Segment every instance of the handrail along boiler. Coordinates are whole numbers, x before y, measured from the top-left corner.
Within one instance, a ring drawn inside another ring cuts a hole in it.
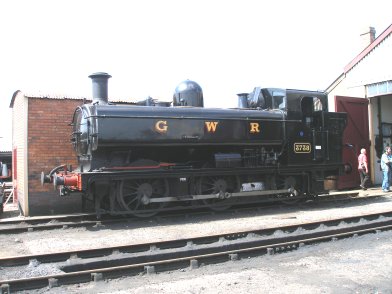
[[[130,105],[117,105],[108,102],[107,83],[111,76],[105,73],[96,73],[90,76],[93,84],[93,102],[79,107],[74,111],[72,141],[78,160],[78,167],[74,170],[68,170],[65,165],[55,168],[47,175],[41,174],[42,183],[52,182],[62,196],[81,192],[85,198],[94,201],[97,212],[126,213],[142,216],[148,216],[174,205],[204,205],[217,210],[224,209],[235,203],[273,196],[290,199],[315,196],[328,191],[324,181],[334,178],[343,172],[342,151],[342,136],[347,120],[346,113],[328,112],[328,99],[324,92],[256,87],[253,92],[238,94],[238,108],[228,109],[204,108],[202,88],[196,83],[188,80],[181,83],[174,91],[173,105],[156,101],[152,98]]]

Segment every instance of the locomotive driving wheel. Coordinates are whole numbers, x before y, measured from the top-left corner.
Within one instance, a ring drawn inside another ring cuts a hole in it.
[[[167,179],[140,179],[136,180],[125,180],[121,181],[118,189],[117,198],[118,203],[122,206],[122,208],[134,215],[140,217],[149,217],[158,213],[164,206],[166,202],[151,202],[152,197],[153,198],[167,197],[169,193],[169,185]]]
[[[217,211],[221,211],[225,210],[229,208],[236,202],[237,198],[226,198],[226,193],[240,192],[240,181],[238,176],[204,176],[198,179],[197,186],[197,192],[201,195],[210,195],[214,194],[219,196],[219,198],[207,199],[201,201],[211,209]]]

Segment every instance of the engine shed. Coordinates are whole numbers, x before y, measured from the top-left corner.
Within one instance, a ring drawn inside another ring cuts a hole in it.
[[[378,185],[382,183],[382,173],[379,167],[380,158],[385,147],[392,145],[392,77],[390,53],[392,46],[392,23],[376,37],[376,31],[374,27],[366,27],[361,36],[363,46],[361,51],[344,67],[343,71],[326,89],[329,99],[329,106],[336,111],[344,111],[348,113],[348,124],[344,134],[344,144],[343,157],[345,162],[353,167],[353,172],[339,178],[338,189],[347,189],[359,186],[359,176],[357,166],[357,158],[362,147],[367,150],[371,178],[371,182]]]
[[[71,212],[77,212],[81,205],[80,197],[68,198],[59,198],[53,187],[41,187],[39,175],[42,169],[61,164],[65,161],[76,164],[73,150],[69,140],[70,126],[70,119],[75,108],[84,102],[82,98],[77,99],[65,97],[45,96],[33,94],[26,94],[18,90],[13,94],[10,106],[12,110],[12,153],[14,165],[13,181],[14,185],[14,194],[22,215],[27,216],[42,214],[54,214]]]

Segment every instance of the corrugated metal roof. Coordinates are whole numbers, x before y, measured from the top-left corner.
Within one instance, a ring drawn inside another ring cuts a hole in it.
[[[38,93],[34,93],[26,92],[28,93],[23,92],[24,96],[28,97],[29,98],[33,98],[52,99],[66,99],[79,100],[88,99],[85,97],[77,97],[68,95],[60,94],[50,94]]]
[[[48,94],[40,92],[23,92],[19,90],[14,93],[14,94],[11,101],[10,107],[13,107],[13,104],[17,94],[22,93],[25,97],[33,99],[44,99],[65,100],[87,100],[85,101],[90,102],[92,101],[92,97],[73,96],[72,95],[62,94]],[[137,99],[128,97],[122,98],[113,98],[109,97],[108,101],[113,103],[130,104],[136,104],[145,99]]]
[[[345,66],[344,71],[345,74],[349,71],[365,57],[379,45],[392,33],[392,24],[382,33],[368,46],[349,63],[349,64]]]
[[[52,95],[47,95],[39,94],[41,95],[23,94],[27,97],[33,99],[42,99],[63,100],[85,100],[86,102],[90,102],[93,100],[90,96],[89,98],[83,97],[72,97],[64,95],[56,95],[50,94]],[[130,98],[122,98],[118,99],[109,97],[108,101],[112,103],[137,104],[136,103],[141,100],[140,99],[138,100]]]
[[[66,94],[57,94],[49,93],[51,94],[40,92],[27,92],[19,91],[19,90],[14,93],[10,106],[12,107],[15,97],[18,92],[22,93],[25,97],[35,99],[42,99],[69,100],[85,100],[89,102],[92,101],[92,97],[74,96]],[[113,98],[109,97],[109,102],[118,103],[127,103],[134,104],[141,100],[143,99],[137,99],[128,97],[124,98]]]
[[[353,68],[363,59],[369,54],[378,46],[388,37],[392,34],[392,23],[384,32],[379,35],[376,39],[351,61],[344,67],[343,73],[342,73],[326,88],[325,92],[329,93],[344,79],[346,74]]]
[[[53,93],[49,93],[35,92],[37,93],[31,92],[23,92],[24,95],[29,98],[54,99],[62,99],[81,100],[92,101],[93,98],[90,96],[91,97],[76,96],[67,94]],[[128,98],[130,97],[124,98],[113,98],[109,97],[109,102],[136,102],[137,100],[138,99]]]

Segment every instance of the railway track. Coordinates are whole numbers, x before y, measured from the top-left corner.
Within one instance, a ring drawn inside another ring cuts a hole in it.
[[[101,219],[97,219],[95,213],[81,214],[50,216],[46,216],[7,220],[0,220],[0,234],[14,234],[37,231],[72,228],[85,227],[95,227],[106,226],[121,223],[130,223],[145,222],[145,218],[134,217],[130,216],[125,217],[119,216],[102,215]],[[266,203],[262,206],[256,207],[254,205],[250,206],[243,205],[234,207],[229,210],[220,212],[214,212],[204,209],[194,209],[187,211],[186,217],[203,214],[219,213],[223,215],[226,213],[239,213],[251,210],[256,211],[260,209],[279,207],[283,203],[280,201],[273,201],[275,202]],[[376,197],[380,197],[385,195],[371,195],[359,197],[357,192],[337,193],[318,197],[313,201],[316,203],[324,203],[332,201],[350,201],[371,199]],[[172,210],[155,217],[161,219],[169,219],[184,218],[184,213],[183,209]],[[302,206],[307,205],[311,205],[311,203],[301,203]]]
[[[354,217],[338,219],[265,229],[246,231],[234,231],[228,234],[211,235],[194,238],[137,244],[126,246],[121,246],[35,255],[17,256],[0,259],[0,268],[4,269],[18,267],[23,275],[15,279],[0,279],[0,293],[9,293],[16,291],[59,286],[143,274],[151,274],[171,270],[188,268],[193,269],[202,265],[219,263],[268,254],[274,254],[297,249],[301,246],[345,238],[392,229],[392,211]],[[45,275],[30,277],[29,268],[47,267],[57,270]]]

